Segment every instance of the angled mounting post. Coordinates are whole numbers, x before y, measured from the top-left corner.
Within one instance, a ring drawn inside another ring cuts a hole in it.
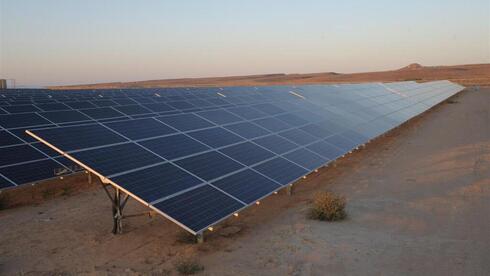
[[[106,186],[110,186],[109,184],[105,184],[101,182],[105,192],[111,201],[112,205],[113,227],[113,231],[112,229],[113,234],[122,234],[123,228],[122,220],[123,218],[123,210],[129,198],[129,195],[121,196],[121,190],[113,186],[114,190],[113,196]]]

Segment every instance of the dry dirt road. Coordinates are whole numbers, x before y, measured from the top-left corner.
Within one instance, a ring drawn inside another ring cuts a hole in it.
[[[125,222],[125,233],[118,236],[111,235],[110,203],[101,189],[94,187],[76,195],[57,198],[38,205],[0,211],[0,275],[177,275],[176,264],[183,260],[193,259],[204,266],[203,275],[490,275],[490,89],[466,91],[424,115],[370,144],[364,149],[338,162],[336,166],[323,169],[299,183],[292,197],[282,193],[273,196],[226,222],[206,237],[207,241],[201,245],[185,243],[178,227],[160,217],[150,218],[143,217],[131,218]],[[313,195],[317,190],[331,190],[346,196],[348,200],[348,220],[336,223],[317,222],[305,218],[305,213]],[[134,213],[145,210],[139,203],[130,202],[125,212]],[[242,230],[234,234],[224,235],[229,229]]]

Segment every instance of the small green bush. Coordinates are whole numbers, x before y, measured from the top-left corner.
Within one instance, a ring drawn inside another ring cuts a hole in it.
[[[200,272],[204,270],[204,267],[195,261],[191,260],[184,260],[177,263],[176,268],[179,273],[183,275],[192,275]]]
[[[326,221],[338,221],[344,219],[347,215],[345,209],[346,202],[345,198],[334,194],[330,192],[321,192],[316,194],[314,199],[312,208],[309,210],[308,217],[311,219]]]

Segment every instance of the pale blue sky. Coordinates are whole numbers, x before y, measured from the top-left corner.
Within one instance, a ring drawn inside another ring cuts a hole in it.
[[[427,65],[490,63],[490,0],[434,0],[390,1],[386,0],[316,1],[259,0],[237,1],[142,1],[0,0],[0,78],[15,78],[20,85],[29,86],[157,79],[273,73],[340,72],[352,72],[393,69],[415,62]]]

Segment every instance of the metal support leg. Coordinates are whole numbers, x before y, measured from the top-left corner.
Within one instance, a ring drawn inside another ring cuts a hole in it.
[[[116,188],[115,189],[114,200],[113,209],[112,207],[114,223],[113,228],[113,233],[116,234],[121,234],[122,232],[122,212],[121,197],[120,190]]]
[[[88,172],[88,183],[91,184],[92,184],[92,173],[90,172]]]
[[[286,187],[286,192],[288,196],[291,196],[293,192],[293,184],[291,184]]]
[[[204,241],[204,233],[202,232],[198,233],[196,235],[196,241],[198,244],[202,244]]]

